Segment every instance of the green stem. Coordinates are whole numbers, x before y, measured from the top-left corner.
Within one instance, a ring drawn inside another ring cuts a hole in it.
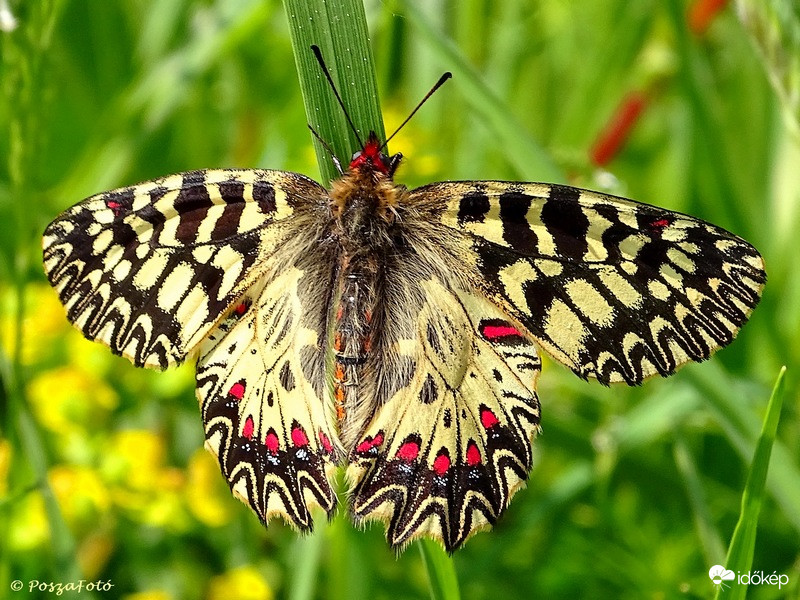
[[[726,558],[725,568],[731,570],[737,575],[751,570],[753,562],[759,514],[766,495],[766,483],[772,449],[776,437],[784,395],[786,366],[780,370],[773,388],[742,496],[740,517],[733,534]],[[748,585],[735,583],[729,591],[725,592],[720,588],[715,597],[738,600],[746,597]]]
[[[375,131],[382,140],[385,136],[379,102],[374,63],[370,47],[364,7],[360,0],[284,0],[308,123],[316,130],[343,163],[347,163],[354,152],[361,149],[355,134],[351,131],[344,114],[326,80],[311,50],[311,45],[318,45],[343,101],[358,131],[358,135],[362,142],[370,131]],[[328,152],[317,139],[313,139],[323,181],[327,183],[339,175]]]

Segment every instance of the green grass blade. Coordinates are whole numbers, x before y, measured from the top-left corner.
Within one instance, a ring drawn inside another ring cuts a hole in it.
[[[736,0],[737,13],[757,50],[770,83],[782,106],[787,124],[796,139],[800,141],[800,10],[790,1],[765,2],[758,0]]]
[[[452,560],[437,542],[423,538],[417,544],[421,553],[428,577],[431,596],[432,600],[458,600],[460,596],[457,578]]]
[[[344,163],[348,162],[351,155],[360,148],[310,48],[313,43],[320,47],[324,59],[342,97],[345,106],[359,132],[362,142],[370,131],[375,131],[381,139],[385,138],[379,102],[374,63],[370,47],[364,8],[360,0],[284,0],[308,122],[332,148],[338,158]],[[323,181],[326,183],[338,175],[333,161],[318,140],[313,139]]]
[[[673,450],[676,464],[686,486],[687,496],[691,506],[697,532],[707,564],[712,565],[719,564],[724,560],[725,551],[722,540],[714,524],[711,510],[706,499],[706,494],[694,459],[683,436],[679,433]]]
[[[316,583],[319,579],[320,562],[326,534],[327,522],[321,511],[315,511],[315,527],[313,532],[307,535],[298,536],[293,548],[295,557],[293,562],[296,566],[291,582],[290,592],[288,596],[289,600],[312,600],[315,596]]]
[[[765,486],[772,448],[776,435],[783,399],[786,367],[782,367],[778,375],[770,399],[742,497],[740,517],[733,534],[727,555],[725,567],[737,574],[750,571],[753,559],[759,514],[765,494]],[[725,593],[726,600],[737,600],[746,598],[747,585],[735,584]],[[720,598],[723,592],[720,586],[715,597]]]
[[[758,437],[756,413],[752,408],[738,399],[736,395],[730,392],[729,375],[714,361],[709,361],[700,369],[692,369],[690,377],[714,413],[716,420],[724,430],[727,438],[743,459],[747,461],[750,452]],[[780,440],[776,440],[772,448],[775,459],[771,467],[771,475],[767,483],[770,492],[784,515],[796,530],[800,533],[800,507],[796,500],[800,495],[800,467],[796,454],[791,447]]]
[[[556,182],[566,180],[565,175],[552,159],[545,149],[525,131],[525,127],[514,117],[510,109],[484,81],[466,59],[453,41],[433,27],[413,2],[397,3],[397,8],[403,12],[414,26],[416,31],[426,39],[434,52],[440,56],[454,76],[453,81],[461,89],[465,99],[491,129],[502,146],[515,149],[507,156],[522,178]]]

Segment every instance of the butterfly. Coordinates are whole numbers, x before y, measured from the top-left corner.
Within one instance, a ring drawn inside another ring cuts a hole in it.
[[[527,478],[532,466],[532,443],[540,428],[540,405],[536,391],[541,349],[583,378],[636,385],[652,375],[668,376],[687,361],[701,361],[731,342],[759,300],[766,277],[762,257],[747,241],[700,219],[622,198],[562,185],[497,181],[446,181],[410,190],[393,180],[401,155],[388,156],[373,132],[329,190],[299,173],[258,169],[215,169],[186,172],[91,196],[66,211],[44,230],[44,268],[72,323],[88,338],[99,341],[138,366],[165,368],[196,356],[196,389],[207,443],[234,495],[250,506],[264,524],[277,515],[301,530],[311,530],[314,505],[331,515],[338,504],[331,482],[338,465],[346,465],[350,514],[355,522],[384,521],[388,543],[397,548],[422,535],[439,540],[449,552],[458,548],[473,534],[494,524]]]

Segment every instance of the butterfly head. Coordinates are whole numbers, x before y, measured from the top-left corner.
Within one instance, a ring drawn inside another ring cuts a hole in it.
[[[357,170],[363,172],[368,172],[381,173],[387,177],[391,178],[402,160],[402,154],[387,155],[382,152],[382,146],[374,131],[369,134],[368,139],[362,150],[354,154],[351,159],[349,166],[350,170]]]

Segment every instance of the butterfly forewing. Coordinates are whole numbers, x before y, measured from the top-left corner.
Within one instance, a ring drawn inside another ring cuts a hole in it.
[[[45,271],[67,309],[67,316],[87,338],[101,341],[139,366],[164,367],[183,360],[215,324],[234,300],[258,278],[266,259],[285,237],[285,230],[275,225],[293,214],[295,203],[308,203],[326,194],[324,189],[308,178],[290,173],[260,170],[207,170],[179,174],[93,196],[70,208],[46,228],[43,241]]]
[[[558,185],[490,181],[482,182],[448,182],[429,185],[412,192],[412,202],[439,205],[441,222],[471,237],[469,243],[479,276],[477,284],[511,315],[518,319],[542,347],[582,377],[593,376],[605,384],[620,380],[633,385],[654,374],[668,375],[688,360],[704,360],[718,348],[730,343],[757,303],[766,277],[761,256],[749,243],[720,228],[688,216],[604,194]]]

